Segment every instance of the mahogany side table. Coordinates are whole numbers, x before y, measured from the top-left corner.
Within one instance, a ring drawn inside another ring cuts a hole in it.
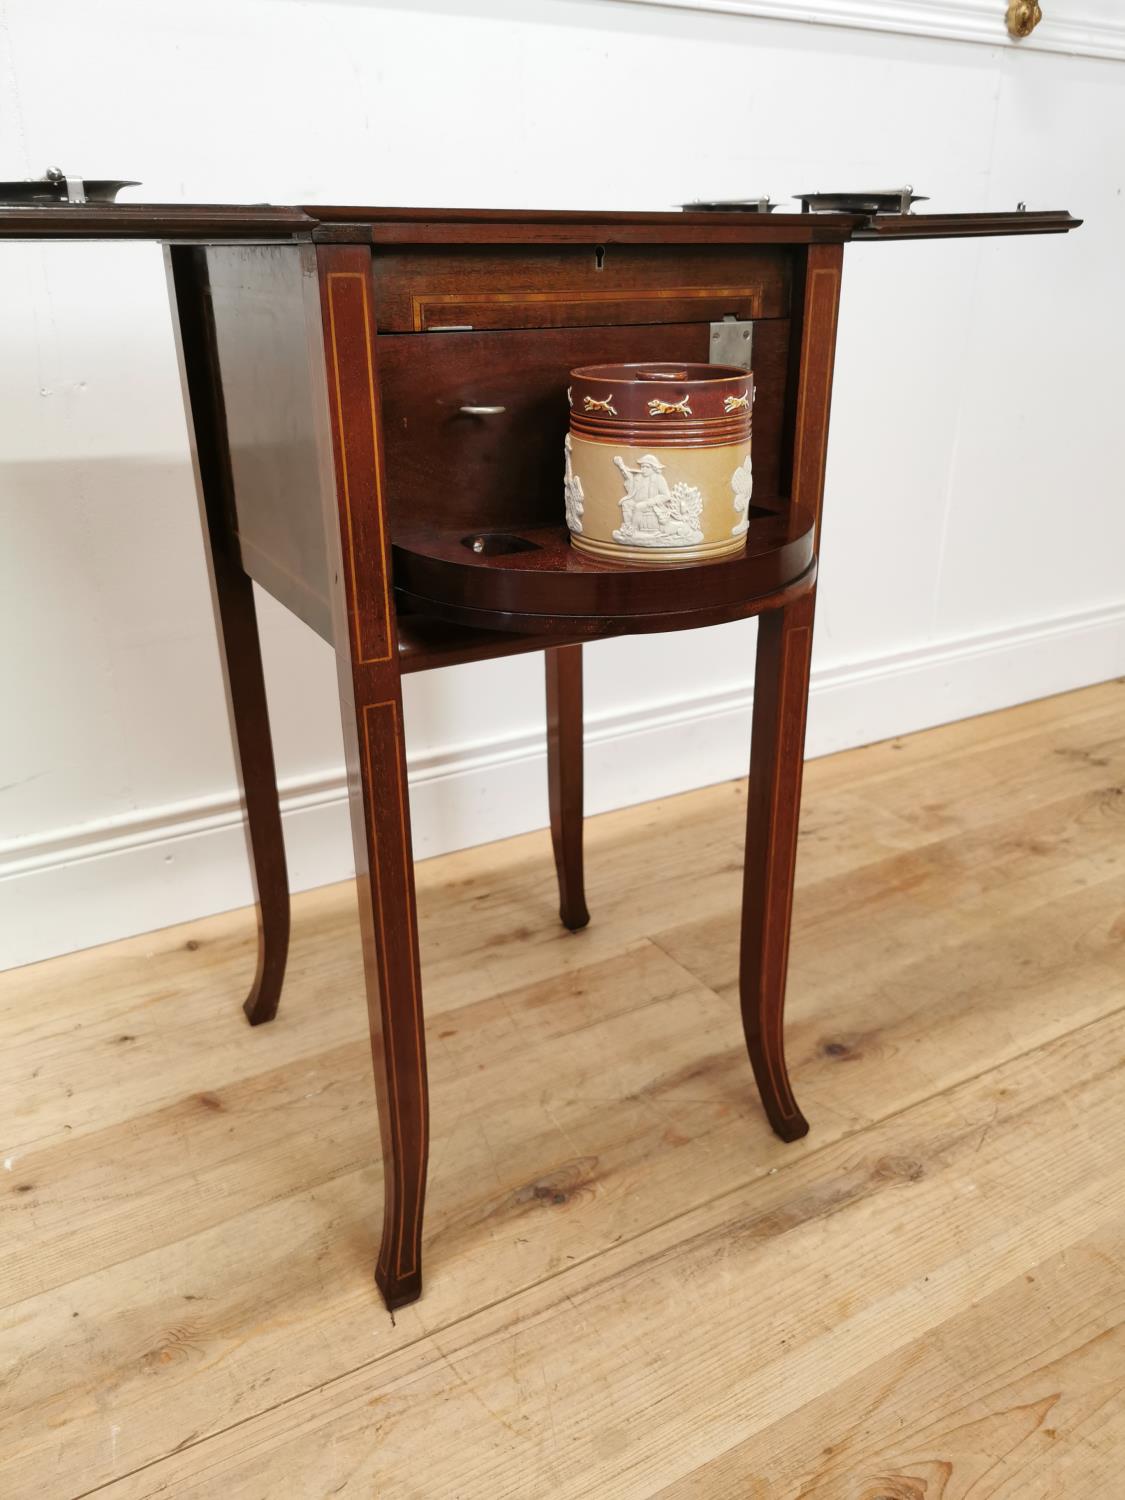
[[[741,1010],[748,1051],[769,1123],[787,1141],[808,1131],[786,1073],[782,1026],[794,877],[822,498],[843,248],[846,241],[1067,232],[1080,222],[1064,212],[947,215],[899,213],[576,213],[92,204],[0,210],[0,238],[154,238],[165,251],[236,757],[243,788],[259,921],[259,965],[245,1009],[252,1025],[271,1020],[279,1004],[289,937],[289,889],[251,580],[255,580],[336,647],[372,1045],[385,1172],[385,1214],[375,1279],[391,1309],[419,1297],[428,1133],[426,1058],[401,693],[402,673],[534,650],[545,651],[550,821],[563,923],[577,929],[588,921],[583,885],[582,642],[607,635],[681,629],[758,615],[740,968]],[[576,365],[651,360],[739,362],[755,370],[754,488],[745,553],[710,563],[647,570],[584,556],[567,545],[562,494],[567,372]]]

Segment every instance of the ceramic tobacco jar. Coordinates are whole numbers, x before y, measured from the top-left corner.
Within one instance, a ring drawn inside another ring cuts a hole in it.
[[[660,566],[711,560],[734,553],[745,545],[752,482],[751,431],[754,390],[752,374],[739,366],[683,363],[585,366],[572,371],[568,395],[571,411],[566,445],[564,486],[567,523],[575,549],[606,559]]]

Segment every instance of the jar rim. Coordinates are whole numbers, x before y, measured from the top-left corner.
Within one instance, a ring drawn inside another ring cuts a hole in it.
[[[646,361],[634,363],[611,363],[578,367],[571,371],[571,378],[593,381],[599,384],[639,386],[661,381],[673,385],[708,385],[734,380],[752,380],[752,371],[739,366],[730,365],[673,361],[666,362]]]

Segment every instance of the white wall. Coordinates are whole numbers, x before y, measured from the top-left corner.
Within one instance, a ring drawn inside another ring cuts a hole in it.
[[[144,180],[143,199],[656,208],[699,196],[913,181],[938,210],[1066,206],[1088,221],[1071,237],[850,247],[846,254],[810,737],[814,754],[1125,672],[1125,441],[1120,410],[1125,158],[1125,70],[1110,56],[1092,57],[606,0],[423,0],[395,5],[373,0],[183,0],[177,4],[0,0],[0,176],[38,175],[45,166]],[[248,891],[159,248],[121,245],[0,246],[0,704],[0,963],[12,964],[240,903]],[[603,643],[588,650],[589,798],[595,809],[741,773],[745,765],[754,626],[722,627],[723,651],[702,662],[695,633]],[[544,823],[540,660],[532,657],[434,673],[406,683],[418,853],[427,854]],[[262,617],[295,884],[310,885],[349,873],[332,663],[324,645],[265,598]],[[1048,20],[1078,25],[1081,8],[1054,0]],[[1125,24],[1100,31],[1125,55]]]

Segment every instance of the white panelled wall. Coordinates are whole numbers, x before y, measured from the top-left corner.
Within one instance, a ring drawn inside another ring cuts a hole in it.
[[[637,0],[342,0],[0,1],[0,177],[37,175],[46,167],[143,180],[143,199],[660,209],[692,197],[911,183],[939,210],[1065,206],[1088,221],[1071,237],[848,247],[845,268],[809,744],[815,755],[1125,672],[1125,453],[1120,342],[1125,324],[1125,21],[1115,5],[1048,0],[1036,46],[903,34],[939,13],[955,21],[1004,10],[1003,0],[647,4]],[[15,964],[246,902],[249,890],[159,248],[148,244],[21,246],[0,245],[0,703],[0,964]],[[593,811],[741,774],[747,761],[754,625],[721,626],[705,657],[698,633],[607,642],[588,648],[588,794]],[[546,823],[541,660],[533,657],[431,673],[406,683],[416,848],[424,856]],[[265,597],[261,613],[294,885],[305,888],[351,871],[331,653]]]

